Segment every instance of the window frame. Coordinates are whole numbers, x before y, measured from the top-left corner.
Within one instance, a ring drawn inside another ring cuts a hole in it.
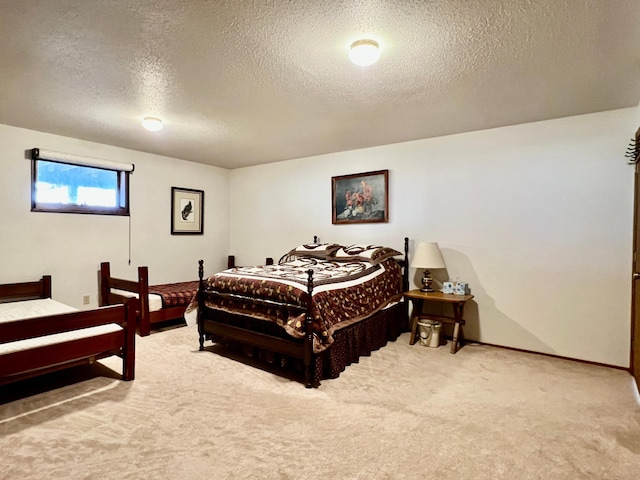
[[[131,171],[107,168],[102,168],[92,165],[80,165],[74,162],[66,162],[55,159],[51,159],[39,156],[37,152],[31,153],[31,212],[38,212],[89,214],[124,216],[130,216],[130,175]],[[36,197],[36,186],[38,175],[38,162],[42,162],[40,161],[78,166],[100,170],[108,170],[116,172],[117,176],[116,196],[121,204],[114,207],[105,207],[90,205],[51,203],[37,202]]]

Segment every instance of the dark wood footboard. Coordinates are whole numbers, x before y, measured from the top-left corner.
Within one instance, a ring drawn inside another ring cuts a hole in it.
[[[302,360],[304,364],[305,374],[305,387],[310,388],[318,385],[314,383],[313,364],[313,337],[312,318],[310,312],[313,287],[313,272],[309,269],[307,285],[308,298],[306,308],[297,305],[277,304],[282,308],[295,313],[305,312],[305,337],[301,340],[291,339],[280,326],[273,324],[273,329],[280,332],[258,332],[247,327],[243,320],[247,318],[206,307],[204,296],[204,275],[203,260],[199,260],[199,271],[200,287],[198,291],[198,315],[199,351],[204,350],[205,338],[221,337],[248,345],[287,355]],[[207,295],[217,295],[212,292],[207,292]]]
[[[11,352],[0,356],[0,384],[3,384],[80,364],[90,363],[114,355],[120,356],[123,362],[122,379],[128,381],[135,379],[135,309],[134,300],[127,304],[86,311],[32,318],[14,322],[0,323],[0,336],[2,344],[85,328],[114,323],[121,326],[122,330],[69,341]]]

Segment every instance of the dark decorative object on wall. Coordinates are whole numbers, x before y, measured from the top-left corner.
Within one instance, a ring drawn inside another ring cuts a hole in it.
[[[332,177],[332,224],[338,224],[388,222],[388,169],[378,171]]]
[[[640,162],[640,127],[636,132],[635,137],[630,143],[625,155],[629,159],[628,162],[634,164]]]
[[[203,223],[204,217],[203,213],[204,207],[204,191],[177,187],[172,187],[171,208],[171,234],[203,234]]]

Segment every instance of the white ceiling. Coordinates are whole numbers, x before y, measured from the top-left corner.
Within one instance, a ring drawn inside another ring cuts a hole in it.
[[[233,168],[352,149],[633,106],[640,100],[640,1],[636,0],[262,0],[130,0],[0,0],[0,123],[229,168]],[[372,67],[357,67],[348,60],[348,45],[359,37],[370,37],[381,43],[382,59]],[[140,123],[144,115],[163,118],[166,128],[154,134],[143,130]]]

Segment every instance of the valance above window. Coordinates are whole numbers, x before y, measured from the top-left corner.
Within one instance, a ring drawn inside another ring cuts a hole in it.
[[[85,166],[110,170],[128,172],[133,172],[135,167],[132,163],[119,162],[108,160],[100,159],[74,154],[65,153],[37,148],[30,149],[31,155],[31,160],[44,160],[68,164],[74,165]]]

